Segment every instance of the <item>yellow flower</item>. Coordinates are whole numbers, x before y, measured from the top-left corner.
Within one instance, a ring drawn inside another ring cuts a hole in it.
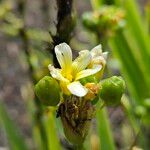
[[[73,61],[72,60],[72,52],[70,46],[65,43],[61,43],[55,47],[55,51],[57,59],[61,67],[61,69],[56,68],[50,64],[48,67],[50,71],[51,76],[59,81],[63,93],[68,95],[71,94],[75,95],[79,97],[82,97],[86,95],[88,91],[88,89],[81,84],[79,80],[88,76],[95,74],[101,70],[102,68],[102,64],[92,65],[90,69],[89,67],[87,70],[88,65],[90,64],[92,60],[94,61],[95,56],[93,56],[97,53],[91,53],[91,52],[87,50],[83,50],[79,52],[79,56]]]

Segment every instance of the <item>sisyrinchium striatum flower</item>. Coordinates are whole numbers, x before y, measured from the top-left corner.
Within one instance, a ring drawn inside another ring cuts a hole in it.
[[[84,86],[81,84],[80,80],[86,77],[96,74],[100,74],[104,67],[106,62],[105,59],[107,53],[102,53],[101,46],[102,45],[99,45],[94,48],[90,51],[86,50],[83,50],[79,52],[79,55],[73,62],[72,57],[72,52],[70,46],[65,43],[61,43],[63,44],[60,44],[55,47],[55,51],[57,59],[61,67],[59,70],[59,68],[55,68],[51,63],[48,67],[50,71],[51,76],[57,80],[59,81],[60,86],[62,90],[65,95],[69,95],[72,94],[76,96],[81,97],[85,96],[88,92],[88,89]]]
[[[114,77],[110,78],[100,81],[102,77],[106,63],[107,56],[107,52],[102,52],[102,46],[98,45],[91,50],[83,50],[79,52],[79,56],[73,60],[72,57],[72,51],[69,45],[65,43],[61,43],[55,47],[56,57],[60,65],[60,68],[56,68],[51,64],[48,65],[51,77],[47,76],[43,78],[39,81],[35,87],[35,91],[37,96],[41,100],[42,104],[50,106],[58,106],[57,113],[56,117],[60,117],[61,119],[66,137],[70,142],[76,145],[82,145],[88,133],[91,124],[91,120],[94,118],[96,111],[95,105],[99,100],[107,106],[114,106],[120,102],[122,95],[124,91],[124,82],[122,78],[118,77]]]

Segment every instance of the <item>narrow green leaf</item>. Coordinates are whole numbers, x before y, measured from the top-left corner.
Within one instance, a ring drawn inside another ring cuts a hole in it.
[[[146,24],[147,34],[148,32],[150,37],[150,2],[148,3],[147,4],[145,8],[145,16]]]
[[[44,148],[44,147],[43,144],[44,146],[43,141],[41,136],[41,132],[38,126],[39,125],[34,125],[33,128],[33,138],[35,145],[35,147],[41,150],[45,149]]]
[[[4,107],[2,103],[0,103],[0,122],[3,126],[6,132],[6,133],[8,140],[8,141],[10,145],[11,150],[27,150],[27,147],[25,143],[23,138],[18,130],[17,126],[12,121],[9,116]]]
[[[98,129],[100,140],[100,146],[101,148],[99,149],[104,150],[115,150],[115,147],[112,134],[108,118],[107,112],[105,108],[103,108],[103,109],[97,112],[97,119]]]
[[[118,38],[116,37],[115,39],[111,40],[110,44],[114,54],[115,54],[120,61],[122,67],[121,68],[121,69],[124,74],[123,74],[126,80],[127,82],[128,80],[127,84],[129,87],[131,91],[134,96],[134,97],[138,98],[139,96],[137,92],[138,91],[137,87],[138,86],[134,87],[134,83],[137,83],[138,84],[136,80],[136,78],[134,78],[134,70],[133,72],[131,66],[130,68],[130,63],[127,61],[129,60],[128,57],[125,56],[128,54],[123,52],[127,50],[123,48],[125,47],[120,45],[123,45],[120,43],[118,43],[119,37]]]
[[[145,23],[144,20],[141,19],[141,16],[139,12],[140,12],[136,3],[135,0],[126,0],[125,3],[126,15],[128,27],[131,33],[133,34],[140,49],[141,55],[142,56],[148,71],[149,71],[150,74],[149,66],[150,62],[150,46],[149,44],[150,40],[148,36],[147,31],[144,24]]]
[[[122,65],[122,70],[125,75],[126,80],[128,81],[127,83],[129,86],[131,92],[134,96],[138,102],[138,103],[142,103],[141,99],[146,98],[144,97],[148,96],[148,91],[149,87],[147,79],[145,75],[145,74],[140,67],[140,61],[139,62],[137,58],[136,60],[137,55],[134,53],[133,52],[134,49],[130,48],[129,44],[126,38],[122,32],[118,32],[117,36],[114,38],[110,40],[110,44],[113,50],[113,52],[115,55],[116,53],[117,59],[118,57]],[[144,62],[143,64],[141,66],[144,66]],[[138,73],[138,77],[137,75]]]

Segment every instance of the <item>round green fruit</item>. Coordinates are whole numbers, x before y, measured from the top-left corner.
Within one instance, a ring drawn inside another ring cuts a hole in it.
[[[44,105],[51,106],[55,106],[59,103],[60,99],[60,87],[57,81],[53,78],[49,76],[47,76],[43,77],[36,85],[35,88],[35,92],[37,96]]]
[[[123,79],[121,77],[113,76],[113,77],[106,79],[101,82],[101,84],[102,90],[101,88],[99,95],[100,93],[100,98],[104,101],[107,106],[115,106],[119,104],[122,96],[124,92],[125,88],[125,83]]]

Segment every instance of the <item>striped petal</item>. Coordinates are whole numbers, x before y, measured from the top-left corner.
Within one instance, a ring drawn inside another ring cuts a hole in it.
[[[55,47],[55,51],[57,59],[64,73],[65,71],[66,73],[67,74],[70,70],[71,72],[72,58],[72,52],[70,46],[65,43],[62,43],[60,44]]]
[[[91,75],[95,74],[101,70],[102,69],[102,65],[96,65],[93,69],[89,69],[83,70],[78,73],[77,74],[75,80],[80,80],[78,79],[84,78]]]
[[[73,73],[74,75],[87,67],[90,62],[92,57],[91,56],[90,52],[88,50],[84,50],[79,52],[79,56],[73,61],[72,65]]]
[[[92,69],[94,65],[98,65],[102,64],[104,66],[106,63],[106,61],[104,57],[102,56],[98,56],[94,58],[93,58],[90,64],[91,67],[92,65]]]
[[[98,56],[102,54],[102,47],[100,43],[99,45],[98,45],[91,50],[91,53],[92,57]]]
[[[49,64],[48,68],[49,68],[50,73],[52,77],[60,81],[62,81],[68,83],[69,83],[69,80],[63,77],[61,73],[61,70],[60,69],[56,69],[55,67],[50,64]]]
[[[72,94],[78,96],[78,97],[82,97],[86,95],[88,91],[88,89],[83,86],[79,81],[75,81],[75,82],[70,83],[67,87]]]
[[[108,56],[108,52],[103,52],[102,55],[104,58],[106,60]]]

